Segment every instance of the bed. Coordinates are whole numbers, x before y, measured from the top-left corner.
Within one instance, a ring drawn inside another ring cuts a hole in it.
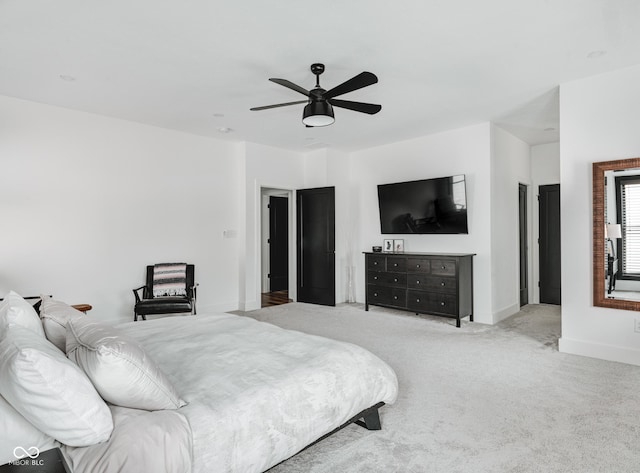
[[[108,440],[91,445],[75,447],[58,443],[70,467],[77,472],[145,471],[164,472],[263,472],[351,422],[357,422],[370,429],[380,429],[378,408],[395,401],[398,392],[397,377],[389,366],[367,350],[351,344],[280,328],[248,317],[228,314],[207,314],[195,316],[180,316],[118,325],[112,329],[138,344],[150,360],[154,361],[179,395],[175,408],[147,410],[107,404],[114,424]],[[75,321],[68,323],[67,334],[70,327],[81,323]],[[82,316],[84,325],[91,316]]]

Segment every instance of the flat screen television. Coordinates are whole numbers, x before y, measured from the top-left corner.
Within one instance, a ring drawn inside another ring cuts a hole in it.
[[[381,229],[382,234],[468,234],[466,191],[464,174],[454,176],[378,185],[378,195]]]

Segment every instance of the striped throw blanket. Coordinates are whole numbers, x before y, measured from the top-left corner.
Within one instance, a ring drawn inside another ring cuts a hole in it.
[[[172,296],[187,296],[186,285],[186,263],[164,263],[154,265],[153,280],[153,297]]]

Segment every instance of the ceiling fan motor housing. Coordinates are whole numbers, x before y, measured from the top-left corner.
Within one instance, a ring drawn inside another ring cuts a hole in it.
[[[322,96],[325,94],[326,90],[317,86],[317,87],[309,91],[309,97],[311,101],[322,101],[327,100]]]

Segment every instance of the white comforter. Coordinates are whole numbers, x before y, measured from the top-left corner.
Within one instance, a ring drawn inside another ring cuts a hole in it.
[[[293,455],[310,443],[339,426],[361,411],[379,402],[393,403],[397,395],[397,379],[392,369],[371,353],[355,345],[283,329],[246,317],[227,314],[162,318],[151,321],[122,324],[129,336],[137,339],[158,363],[188,404],[176,412],[186,416],[192,432],[192,463],[194,472],[261,472]]]

